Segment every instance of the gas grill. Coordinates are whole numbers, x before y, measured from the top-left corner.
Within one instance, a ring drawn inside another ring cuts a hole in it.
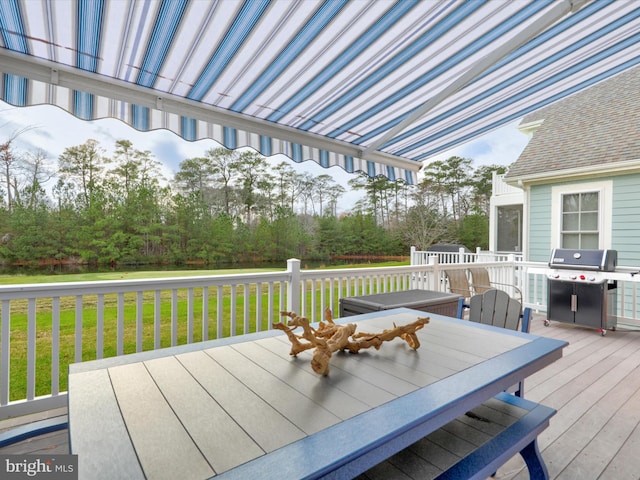
[[[596,328],[604,336],[608,328],[615,331],[617,324],[616,308],[617,304],[617,282],[608,279],[606,272],[614,272],[617,264],[617,250],[557,249],[553,249],[549,263],[548,278],[548,297],[546,326],[550,325],[550,320]]]

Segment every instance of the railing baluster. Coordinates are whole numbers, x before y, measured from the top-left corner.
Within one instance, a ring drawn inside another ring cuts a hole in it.
[[[51,357],[51,395],[59,395],[60,365],[60,297],[52,297],[52,308]]]
[[[172,300],[171,323],[171,346],[176,346],[178,342],[178,293],[175,287],[172,291]]]
[[[0,321],[2,329],[1,353],[0,376],[0,406],[8,405],[10,396],[9,394],[10,380],[10,327],[11,323],[10,306],[10,300],[2,300],[1,305],[2,305]]]
[[[268,305],[268,323],[267,327],[269,330],[273,328],[274,318],[274,300],[275,290],[273,282],[269,282],[268,285],[267,299]],[[282,302],[282,294],[280,299]]]
[[[27,400],[33,400],[35,397],[35,384],[36,362],[36,332],[35,298],[28,298],[28,319],[27,342]]]
[[[161,348],[161,290],[155,290],[154,293],[154,348],[157,349]]]
[[[143,294],[142,290],[135,293],[137,294],[136,303],[136,352],[141,352],[143,349],[143,334],[144,326],[143,317],[144,311]]]
[[[316,279],[316,287],[317,291],[315,295],[317,299],[318,307],[318,315],[320,316],[319,320],[324,320],[325,316],[325,310],[328,306],[326,302],[326,281],[323,279]]]
[[[256,285],[256,293],[255,297],[256,305],[256,332],[262,331],[262,324],[261,326],[262,320],[262,283],[258,282]]]
[[[250,332],[250,303],[249,284],[245,283],[243,286],[243,334],[246,334]]]
[[[209,290],[206,285],[202,290],[202,340],[205,341],[209,339],[209,333],[208,335],[209,325]]]
[[[117,296],[117,356],[123,355],[124,351],[124,293],[120,291]]]
[[[317,299],[316,301],[317,288],[316,281],[312,279],[310,283],[311,308],[311,314],[310,318],[312,322],[316,322],[317,320]]]
[[[75,362],[82,362],[82,346],[83,342],[82,338],[83,322],[83,299],[82,295],[77,295],[75,298]]]
[[[286,292],[285,283],[284,281],[280,281],[279,286],[280,284],[280,293],[279,297],[280,301],[279,300],[278,318],[280,317],[279,312],[285,310],[286,300],[285,296]]]
[[[230,325],[230,336],[236,336],[236,329],[237,307],[237,287],[235,283],[231,287],[231,302]]]
[[[223,287],[218,285],[217,290],[217,311],[216,326],[217,338],[223,338]]]
[[[97,316],[96,349],[96,355],[97,359],[102,359],[104,355],[104,295],[100,293],[97,297]]]
[[[187,289],[187,343],[193,343],[194,333],[194,292],[192,287]]]
[[[306,282],[307,281],[303,280],[300,285],[300,289],[299,287],[301,301],[300,302],[300,312],[295,312],[299,315],[302,316],[306,316],[307,303],[306,296],[307,289],[306,286]]]

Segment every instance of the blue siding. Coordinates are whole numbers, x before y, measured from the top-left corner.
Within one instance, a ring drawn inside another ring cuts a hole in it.
[[[612,180],[613,189],[612,194],[612,248],[618,251],[618,264],[626,266],[640,265],[640,248],[637,243],[640,236],[640,192],[638,188],[640,184],[640,174],[631,174],[593,179],[595,181]],[[529,260],[534,261],[548,261],[551,247],[551,190],[553,185],[568,185],[574,183],[585,183],[583,179],[576,182],[567,182],[550,185],[532,186],[530,196],[529,229]]]
[[[530,192],[529,231],[529,260],[534,261],[548,261],[551,247],[551,185],[543,185],[541,186],[532,186]]]
[[[618,264],[628,266],[635,266],[640,265],[640,248],[639,244],[640,234],[640,192],[638,188],[640,184],[640,174],[628,175],[613,177],[613,189],[612,248],[618,251]]]

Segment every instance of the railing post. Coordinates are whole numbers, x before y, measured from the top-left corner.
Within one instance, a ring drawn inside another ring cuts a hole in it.
[[[287,262],[287,271],[289,274],[289,280],[287,290],[287,311],[294,312],[301,314],[300,309],[301,301],[300,297],[301,267],[301,260],[297,259],[289,259]]]
[[[416,253],[416,248],[415,246],[411,246],[410,249],[410,265],[413,266],[418,264],[416,261],[415,257]]]
[[[440,282],[441,277],[438,256],[433,255],[428,258],[428,263],[433,266],[433,284],[434,282],[433,289],[436,291],[443,291],[441,281]]]
[[[511,270],[511,274],[510,275],[512,283],[520,290],[522,296],[522,300],[523,306],[526,301],[527,293],[525,290],[523,283],[522,272],[516,269],[516,258],[514,254],[507,254],[507,261],[510,266]]]

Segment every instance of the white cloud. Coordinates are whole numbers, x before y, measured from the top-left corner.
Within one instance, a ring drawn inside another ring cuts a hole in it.
[[[507,166],[515,162],[522,152],[528,142],[530,137],[520,132],[517,128],[519,120],[496,129],[476,139],[443,153],[437,155],[424,163],[428,163],[437,160],[445,160],[452,156],[457,156],[473,159],[475,167],[494,164]]]

